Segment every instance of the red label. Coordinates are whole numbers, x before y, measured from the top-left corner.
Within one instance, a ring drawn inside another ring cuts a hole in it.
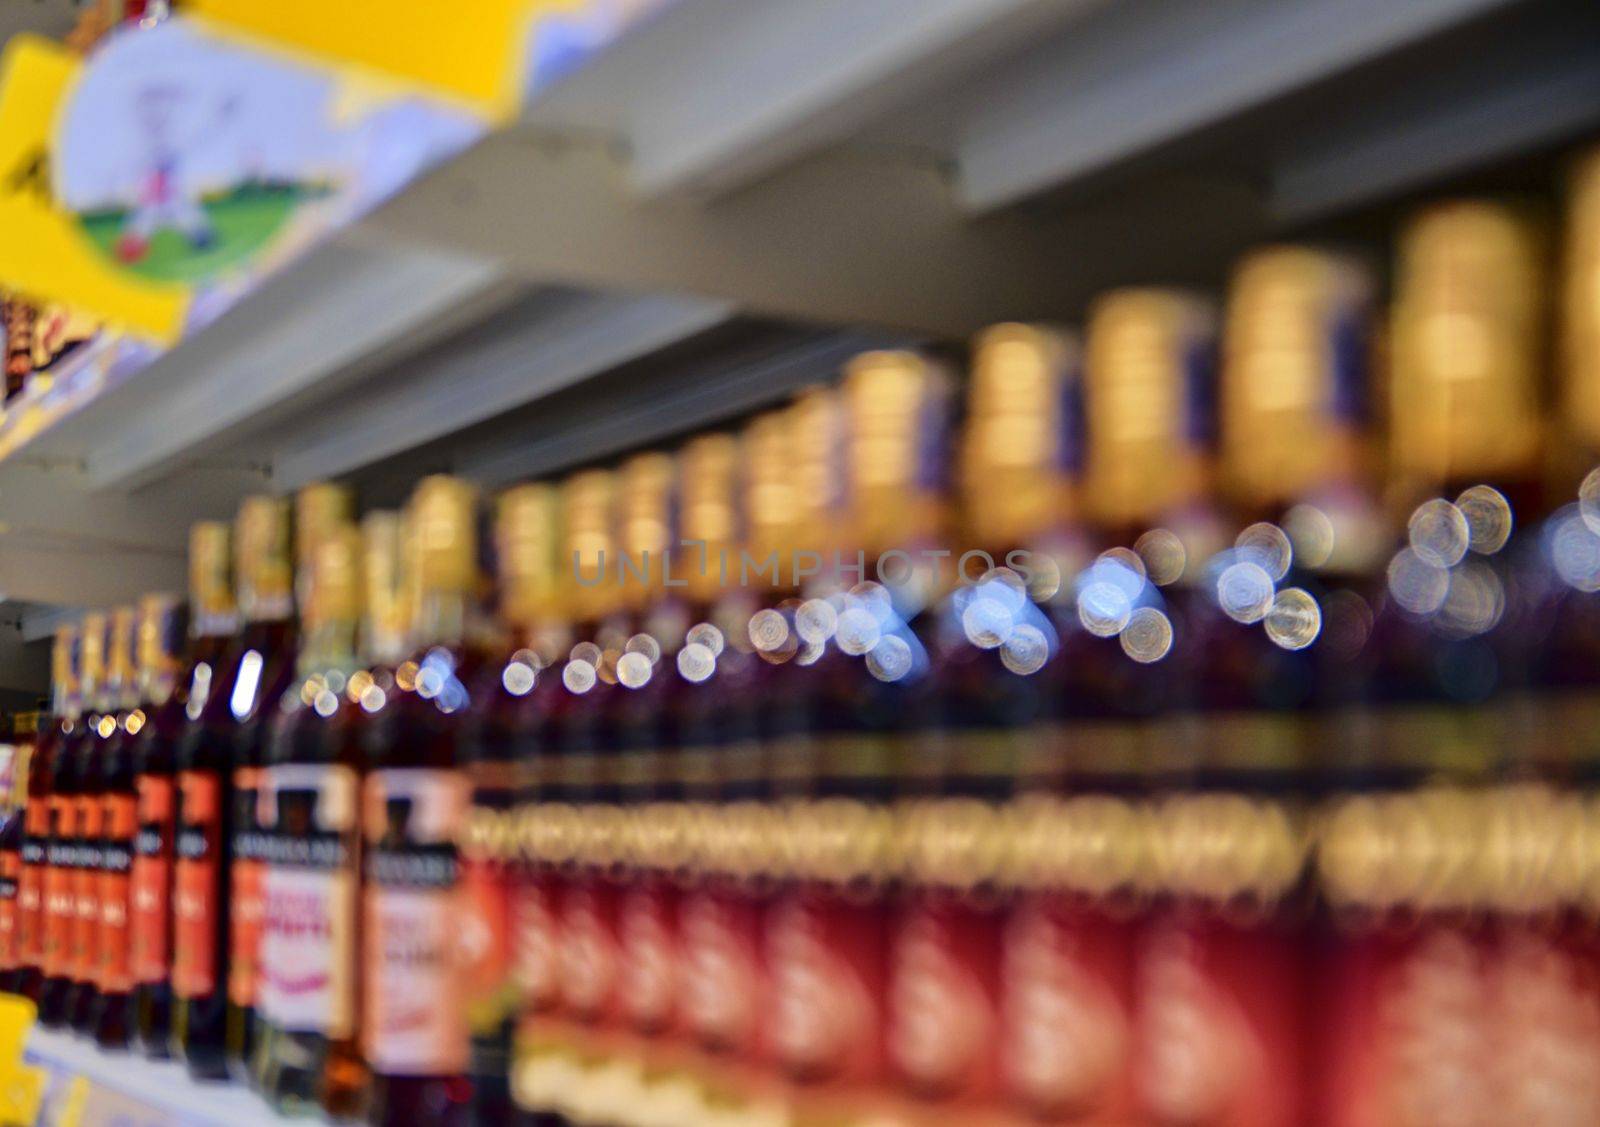
[[[235,1006],[248,1007],[254,1004],[257,992],[260,948],[264,915],[263,891],[262,832],[258,811],[259,790],[266,775],[260,767],[238,768],[233,774],[234,798],[234,850],[231,864],[230,927],[229,999]]]
[[[761,904],[754,897],[723,889],[699,887],[685,891],[680,903],[680,929],[683,954],[681,1003],[685,1022],[696,1037],[709,1046],[753,1056],[758,1052],[758,1017],[764,1004],[765,972],[761,955],[762,939]]]
[[[1094,1121],[1133,1122],[1133,1005],[1135,968],[1132,927],[1066,896],[1039,894],[1022,896],[1005,920],[1002,944],[1000,1057],[1005,1085],[1013,1100],[1034,1114],[1044,1116],[1079,1114]]]
[[[482,857],[462,859],[460,873],[460,898],[461,914],[458,938],[463,987],[470,1021],[475,1028],[490,1029],[515,1012],[518,1000],[512,968],[512,914],[513,892],[510,870],[503,862]]]
[[[18,894],[18,920],[20,960],[24,966],[42,967],[44,960],[44,897],[50,830],[50,799],[42,797],[26,805],[24,817],[25,839]]]
[[[174,787],[171,778],[164,776],[142,776],[138,781],[138,826],[131,878],[130,904],[132,972],[137,983],[163,982],[169,974],[171,953],[171,914],[172,848],[174,833]]]
[[[76,821],[79,862],[73,876],[75,918],[72,929],[71,976],[78,981],[99,984],[100,961],[98,944],[100,925],[99,892],[100,849],[102,832],[103,812],[99,799],[92,797],[78,797],[73,802]]]
[[[50,829],[46,871],[43,884],[43,905],[44,921],[41,963],[47,976],[68,977],[72,970],[71,960],[75,909],[74,864],[77,847],[74,816],[75,804],[71,798],[63,796],[50,799]]]
[[[602,1021],[615,1016],[619,1006],[618,990],[621,959],[617,931],[618,890],[612,883],[597,875],[585,874],[568,881],[562,897],[560,930],[561,1004],[569,1014],[586,1021]]]
[[[178,998],[203,998],[217,988],[216,946],[218,926],[217,905],[221,892],[219,867],[222,787],[220,777],[210,771],[185,771],[178,774],[179,817],[174,868],[173,916],[174,920],[172,987]]]
[[[527,874],[517,885],[514,906],[515,952],[515,975],[526,1008],[532,1013],[546,1013],[558,1005],[560,989],[559,944],[558,930],[559,922],[560,882],[554,873],[541,869]]]
[[[775,1056],[791,1071],[810,1078],[870,1080],[878,1076],[883,1062],[884,994],[887,981],[886,910],[881,902],[856,903],[824,890],[796,889],[781,895],[768,913],[765,938],[765,957],[770,978],[771,1006],[763,1013],[767,1027],[759,1039],[770,1043]]]
[[[916,1090],[948,1099],[979,1097],[991,1093],[996,1076],[999,1026],[999,929],[996,915],[935,891],[916,891],[898,913],[891,952],[888,1049],[897,1070]]]
[[[100,921],[97,943],[100,962],[98,980],[102,989],[112,993],[125,993],[132,989],[134,981],[129,928],[132,860],[137,830],[137,801],[133,795],[113,794],[101,799],[102,836],[101,867],[98,877],[98,901]]]
[[[21,873],[21,854],[19,850],[9,849],[0,852],[0,969],[13,969],[19,965],[20,953],[18,929],[18,897]]]
[[[679,989],[678,896],[677,886],[658,876],[643,873],[622,890],[618,911],[618,936],[620,959],[620,992],[624,1017],[635,1029],[645,1033],[657,1033],[673,1026]]]

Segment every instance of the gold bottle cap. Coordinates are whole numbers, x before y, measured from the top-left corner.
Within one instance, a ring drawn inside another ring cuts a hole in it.
[[[611,471],[591,470],[572,475],[562,485],[562,571],[571,585],[568,601],[575,619],[581,622],[593,622],[610,615],[617,607],[618,594],[615,579],[617,565],[613,526],[615,479]]]
[[[138,609],[136,657],[141,699],[162,703],[169,696],[180,670],[183,650],[181,601],[176,595],[165,593],[153,593],[142,596]]]
[[[845,367],[843,393],[847,414],[846,467],[850,520],[856,545],[871,556],[890,549],[902,549],[940,537],[944,518],[940,474],[948,416],[950,383],[945,373],[924,357],[909,351],[873,351],[854,357]]]
[[[478,583],[476,524],[476,493],[472,486],[462,479],[445,475],[434,475],[423,479],[416,488],[409,507],[413,526],[416,579],[419,595],[472,595]]]
[[[1083,495],[1089,514],[1101,524],[1114,527],[1147,526],[1198,499],[1206,486],[1207,460],[1205,437],[1210,395],[1209,379],[1215,320],[1209,304],[1183,291],[1146,288],[1117,290],[1098,298],[1090,312],[1085,353],[1086,456]]]
[[[405,650],[407,626],[413,614],[407,597],[403,562],[404,554],[401,515],[393,510],[375,510],[366,515],[361,524],[363,585],[366,593],[363,649],[368,658],[385,665],[400,660]]]
[[[650,452],[630,457],[617,471],[617,530],[622,599],[627,606],[636,610],[653,601],[662,584],[664,554],[672,545],[674,537],[672,508],[676,468],[670,455],[660,452]]]
[[[685,579],[688,598],[704,603],[714,602],[721,593],[721,552],[733,556],[738,550],[736,495],[737,441],[728,434],[708,434],[686,443],[680,455],[682,539],[703,542],[705,567],[701,567],[701,549],[693,544],[674,552],[674,578]]]
[[[81,632],[79,687],[83,699],[91,708],[101,708],[101,696],[105,689],[106,677],[106,666],[109,619],[104,612],[91,612],[83,616],[80,626]]]
[[[1354,261],[1308,247],[1279,245],[1254,252],[1244,259],[1234,273],[1223,338],[1220,393],[1222,479],[1231,497],[1249,507],[1265,507],[1290,503],[1332,483],[1347,481],[1358,471],[1356,445],[1365,379],[1369,371],[1372,288],[1369,276]]]
[[[844,486],[844,413],[840,393],[834,389],[820,386],[801,391],[787,411],[793,457],[793,483],[795,508],[795,542],[797,549],[827,555],[840,547]]]
[[[1600,450],[1600,148],[1586,155],[1573,172],[1567,214],[1562,320],[1563,324],[1563,415],[1570,434],[1590,453]]]
[[[232,554],[232,529],[225,522],[203,521],[191,526],[189,546],[189,591],[195,631],[202,634],[215,627],[226,627],[236,612],[233,579]]]
[[[308,582],[316,551],[323,535],[353,521],[354,499],[352,491],[346,486],[325,482],[316,482],[303,487],[294,496],[294,537],[297,595],[304,597],[306,593],[298,589]]]
[[[363,610],[362,581],[365,562],[365,544],[361,533],[351,522],[345,521],[321,528],[310,564],[309,625],[326,626],[353,624],[361,619]]]
[[[1072,336],[1033,325],[1001,324],[984,331],[976,342],[968,402],[968,419],[962,442],[960,470],[965,520],[975,545],[1005,549],[1027,546],[1071,518],[1073,478],[1080,453],[1075,395],[1079,352]]]
[[[757,417],[746,426],[740,438],[740,459],[743,466],[741,502],[747,548],[752,558],[761,560],[776,552],[783,561],[799,548],[819,549],[799,542],[798,533],[801,520],[795,434],[795,409],[785,411],[771,411]]]
[[[81,629],[77,624],[58,627],[52,649],[52,679],[54,710],[58,715],[70,715],[75,711],[81,690],[79,675],[81,664]]]
[[[290,540],[290,505],[285,499],[253,494],[242,501],[236,521],[235,542],[235,571],[239,608],[248,621],[285,618],[292,612],[293,567]]]
[[[1433,206],[1411,222],[1401,237],[1393,325],[1390,448],[1391,463],[1402,480],[1425,489],[1439,484],[1528,473],[1538,460],[1541,442],[1539,376],[1543,294],[1537,228],[1511,208],[1487,201],[1464,201]]]
[[[111,611],[108,632],[108,649],[106,663],[106,683],[104,695],[111,704],[132,706],[136,702],[137,682],[134,660],[134,649],[138,612],[134,606],[120,606]]]
[[[497,499],[495,530],[501,613],[510,625],[524,632],[558,621],[563,617],[558,492],[549,484],[523,484],[504,490]]]

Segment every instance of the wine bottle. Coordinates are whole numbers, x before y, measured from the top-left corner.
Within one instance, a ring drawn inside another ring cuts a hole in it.
[[[67,1002],[67,1021],[77,1032],[92,1034],[93,1010],[100,987],[100,881],[105,750],[116,731],[116,717],[109,698],[106,660],[110,642],[111,616],[97,612],[83,616],[82,684],[86,702],[90,708],[89,723],[76,746],[74,814],[76,854],[73,872],[74,915],[71,959],[73,983]]]
[[[97,944],[99,993],[91,1012],[92,1033],[103,1048],[127,1049],[133,1030],[132,990],[134,981],[131,953],[131,873],[138,829],[138,811],[134,767],[134,746],[147,718],[140,705],[139,681],[135,673],[134,651],[138,622],[138,608],[126,605],[111,612],[106,702],[115,727],[102,750],[100,812],[101,842],[97,900],[99,913]]]
[[[75,630],[64,627],[57,630],[52,643],[51,671],[52,708],[41,721],[40,737],[28,762],[27,801],[24,811],[24,836],[18,898],[19,909],[20,965],[15,992],[39,1004],[44,978],[46,925],[45,890],[51,837],[53,778],[62,746],[68,734],[67,695],[73,676]]]

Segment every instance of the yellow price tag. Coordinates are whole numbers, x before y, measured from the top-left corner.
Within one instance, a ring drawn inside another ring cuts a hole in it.
[[[36,1123],[47,1082],[45,1069],[24,1064],[23,1053],[29,1034],[36,1021],[37,1011],[33,1002],[16,995],[0,994],[0,1123]]]

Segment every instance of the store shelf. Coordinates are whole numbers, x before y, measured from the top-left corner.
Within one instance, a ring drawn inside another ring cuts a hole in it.
[[[1103,288],[1148,280],[1211,286],[1245,246],[1532,151],[1556,149],[1600,125],[1600,10],[1578,0],[1224,0],[1200,6],[1141,0],[892,0],[865,6],[845,0],[677,0],[531,99],[520,119],[419,180],[355,227],[291,267],[154,363],[0,441],[0,595],[49,604],[69,590],[102,602],[181,582],[181,530],[196,517],[226,515],[249,489],[289,489],[324,475],[355,478],[371,500],[391,501],[418,472],[455,468],[492,484],[573,464],[735,417],[833,372],[852,351],[871,345],[959,339],[1000,318],[1072,319]]]
[[[73,1122],[143,1124],[163,1123],[191,1127],[246,1127],[285,1123],[250,1092],[235,1084],[195,1082],[178,1063],[150,1061],[127,1053],[107,1053],[69,1034],[36,1029],[30,1034],[25,1054],[28,1062],[48,1069],[64,1096],[66,1086],[78,1076],[89,1082],[79,1119]]]

